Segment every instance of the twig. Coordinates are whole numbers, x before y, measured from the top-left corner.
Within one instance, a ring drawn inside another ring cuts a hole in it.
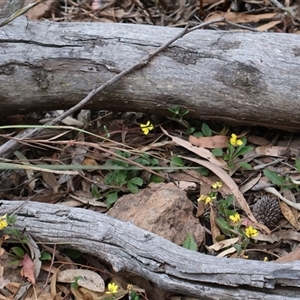
[[[190,29],[188,29],[189,25],[186,26],[181,32],[158,48],[142,58],[139,62],[135,64],[123,71],[113,77],[97,88],[92,90],[88,95],[77,104],[56,118],[45,124],[45,128],[42,127],[33,129],[29,129],[22,132],[8,141],[4,144],[0,146],[0,157],[4,158],[11,156],[11,153],[20,147],[20,143],[22,143],[22,140],[34,137],[44,130],[47,126],[56,124],[56,123],[61,121],[68,116],[79,110],[89,103],[94,96],[108,87],[112,85],[126,75],[147,65],[152,58],[156,55],[164,50],[174,42],[182,37],[188,33],[214,23],[224,21],[225,18],[220,18],[218,19],[209,21],[201,24]]]

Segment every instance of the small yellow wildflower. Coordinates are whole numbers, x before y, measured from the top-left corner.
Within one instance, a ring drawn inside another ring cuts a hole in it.
[[[118,285],[114,283],[109,283],[108,286],[108,292],[107,290],[106,294],[116,294],[118,290]]]
[[[198,203],[200,201],[205,201],[205,204],[208,204],[209,203],[217,197],[212,197],[208,195],[202,195],[197,199]]]
[[[247,255],[243,255],[243,257],[244,259],[248,259],[250,257]]]
[[[233,134],[232,133],[230,140],[230,144],[235,147],[238,146],[244,145],[243,144],[242,140],[237,138],[237,135]]]
[[[127,284],[127,290],[132,290],[133,289],[133,285],[131,284]]]
[[[240,220],[241,219],[239,213],[237,213],[234,215],[229,216],[230,220],[231,220],[235,223],[238,223]]]
[[[0,230],[2,230],[8,226],[7,220],[6,217],[7,219],[7,214],[3,215],[5,216],[0,217]]]
[[[250,238],[254,237],[258,235],[258,231],[251,226],[250,226],[245,229],[245,233],[248,238]]]
[[[211,185],[213,187],[211,188],[217,189],[222,187],[223,186],[222,182],[216,182]]]
[[[268,261],[268,257],[264,257],[264,260],[262,261],[267,262]]]
[[[145,124],[140,124],[141,129],[145,135],[148,135],[149,132],[154,129],[154,128],[153,124],[149,121]]]

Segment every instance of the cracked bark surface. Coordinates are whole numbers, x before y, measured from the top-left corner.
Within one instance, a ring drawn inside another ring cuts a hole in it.
[[[33,202],[29,202],[22,206],[22,201],[8,201],[2,200],[1,214],[16,212],[18,216],[16,226],[22,231],[25,227],[27,233],[31,234],[40,241],[46,243],[57,243],[59,247],[70,247],[95,256],[109,263],[115,272],[130,272],[141,276],[156,284],[163,290],[175,292],[200,299],[217,299],[221,300],[244,299],[256,299],[279,300],[299,299],[300,275],[300,262],[286,263],[270,263],[237,259],[218,258],[184,249],[154,234],[138,228],[131,223],[126,223],[99,213],[83,209]]]
[[[300,41],[297,35],[264,33],[226,32],[198,30],[183,37],[151,61],[149,65],[127,76],[104,92],[95,96],[88,108],[96,110],[138,111],[158,115],[168,115],[168,107],[179,106],[190,110],[189,118],[211,119],[234,124],[265,125],[265,126],[289,129],[300,129],[300,95],[298,82],[300,75]],[[24,18],[20,18],[0,30],[0,48],[1,114],[24,113],[31,111],[63,109],[70,108],[81,100],[94,88],[102,84],[117,73],[129,67],[149,52],[177,34],[180,29],[154,26],[123,24],[29,22]]]

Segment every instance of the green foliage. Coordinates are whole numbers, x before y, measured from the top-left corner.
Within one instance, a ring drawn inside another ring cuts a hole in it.
[[[101,198],[101,194],[100,194],[97,186],[96,185],[92,185],[91,192],[93,197],[96,198]]]
[[[134,291],[132,291],[130,292],[131,300],[139,300],[140,299],[138,294]]]
[[[39,259],[42,261],[51,261],[52,257],[50,253],[46,251],[43,251],[42,250],[41,255]]]
[[[295,161],[295,166],[298,172],[300,172],[300,157],[297,157]]]
[[[281,176],[276,173],[276,172],[269,170],[267,170],[267,169],[263,171],[264,174],[273,184],[286,189],[290,189],[295,188],[293,189],[299,190],[299,189],[298,185],[293,183],[289,177],[285,176]]]
[[[175,107],[171,107],[167,109],[172,113],[172,115],[170,119],[175,120],[177,120],[182,121],[184,116],[188,114],[189,112],[189,110],[182,108],[178,106]]]
[[[122,167],[121,169],[109,171],[105,176],[104,179],[105,184],[110,187],[110,192],[106,196],[106,203],[109,209],[117,200],[118,198],[118,193],[121,191],[125,192],[138,193],[139,189],[144,183],[144,182],[141,176],[138,176],[144,171],[138,170],[130,170],[126,169],[130,166],[129,162],[118,159],[111,159],[106,162],[106,165],[117,166]],[[150,168],[158,165],[159,163],[158,159],[150,156],[146,153],[141,153],[139,157],[133,161]],[[117,151],[116,153],[125,158],[130,158],[131,154],[125,151]],[[100,198],[101,196],[98,192],[98,188],[92,188],[92,193],[95,198]],[[158,180],[155,177],[151,180]],[[164,179],[161,180],[164,181]]]
[[[223,157],[224,160],[227,161],[227,164],[230,169],[232,169],[236,166],[237,162],[241,167],[245,167],[247,170],[251,169],[251,165],[244,162],[238,162],[240,161],[240,157],[245,155],[253,150],[253,146],[246,146],[247,141],[246,137],[243,137],[239,140],[241,140],[243,144],[239,146],[235,146],[228,142],[228,147],[226,152]]]
[[[25,254],[24,250],[21,248],[17,246],[16,247],[12,247],[10,251],[19,259],[23,259],[23,258]]]
[[[218,157],[222,157],[224,153],[223,151],[224,150],[220,148],[216,148],[211,151],[214,156]]]
[[[198,249],[197,245],[191,233],[188,233],[183,244],[183,248],[189,249],[190,250],[197,251]]]
[[[78,280],[84,278],[82,276],[78,276],[76,277],[75,277],[73,282],[71,283],[71,287],[77,289],[79,288],[78,281]]]
[[[211,137],[212,135],[212,131],[209,126],[205,123],[203,123],[202,126],[202,132],[205,137]]]
[[[165,179],[160,176],[156,175],[157,174],[152,174],[149,181],[155,183],[160,183],[165,181]]]
[[[218,211],[219,213],[227,218],[232,214],[232,210],[229,208],[232,207],[234,198],[233,195],[230,195],[223,199],[218,202]]]
[[[175,156],[173,157],[172,158],[170,162],[170,167],[184,167],[185,164],[182,158]]]
[[[112,192],[108,194],[107,193],[106,200],[106,204],[109,209],[117,200],[118,198],[118,193],[116,192]]]

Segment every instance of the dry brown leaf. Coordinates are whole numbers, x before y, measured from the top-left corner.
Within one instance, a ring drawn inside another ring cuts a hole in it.
[[[179,156],[187,160],[189,160],[199,164],[205,167],[210,170],[214,173],[228,186],[235,197],[236,200],[239,206],[246,214],[249,218],[249,219],[255,223],[257,223],[257,221],[249,207],[249,206],[242,193],[240,192],[238,187],[231,177],[222,169],[214,164],[210,162],[204,160],[187,157],[181,156]]]
[[[259,181],[261,177],[261,173],[259,173],[256,177],[252,179],[240,188],[241,193],[243,193],[243,194],[249,190],[256,185]]]
[[[217,11],[219,12],[214,12],[210,14],[209,14],[205,20],[205,22],[224,17],[229,21],[235,23],[241,23],[258,22],[264,20],[268,20],[273,18],[278,14],[276,13],[255,14],[248,14],[237,12],[239,13],[231,12],[223,12]]]
[[[217,251],[218,251],[224,248],[226,248],[238,242],[239,240],[239,238],[237,237],[235,238],[228,239],[218,242],[217,242],[207,248]]]
[[[258,136],[251,135],[247,137],[247,140],[248,142],[258,146],[266,146],[271,144],[272,143],[268,140],[262,137]]]
[[[297,230],[299,230],[300,229],[300,225],[299,224],[298,219],[295,215],[295,214],[298,215],[298,211],[294,209],[290,208],[287,204],[281,201],[280,200],[280,205],[281,211],[283,215],[293,227]],[[294,210],[294,212],[292,211]]]
[[[54,194],[57,194],[59,189],[60,185],[57,180],[54,174],[52,173],[46,172],[42,172],[42,175],[43,179],[46,183],[48,185],[52,188]]]
[[[212,207],[211,206],[210,213],[210,222],[212,237],[213,243],[215,243],[218,241],[216,240],[221,234],[221,232],[219,228],[216,223],[217,216],[216,213]]]
[[[103,292],[105,290],[105,286],[104,281],[100,275],[99,275],[95,272],[89,270],[81,269],[67,269],[69,270],[64,270],[59,272],[57,277],[57,281],[59,282],[63,282],[68,283],[74,282],[74,278],[79,277],[83,277],[77,280],[78,285],[86,288],[90,290],[91,291],[99,292]]]
[[[181,146],[194,153],[201,157],[206,159],[217,166],[227,169],[228,168],[226,162],[222,159],[217,158],[208,150],[201,147],[192,146],[190,142],[184,140],[177,137],[172,136],[164,129],[160,126],[160,127],[164,134],[171,138],[177,145]]]
[[[35,279],[34,270],[35,272],[34,264],[32,260],[28,254],[26,253],[23,258],[22,261],[22,265],[23,267],[21,271],[21,275],[25,277],[30,283],[35,284]]]
[[[223,251],[216,256],[219,257],[224,257],[228,255],[236,252],[238,250],[234,247],[230,247],[230,248]]]
[[[286,152],[287,147],[273,146],[260,146],[255,148],[255,152],[260,155],[269,156],[277,157],[281,157],[285,150]]]
[[[204,148],[214,149],[217,148],[227,148],[228,144],[228,136],[218,135],[210,137],[196,137],[191,135],[188,140],[192,145]]]
[[[296,260],[300,260],[300,249],[299,247],[297,248],[291,252],[277,259],[276,262],[283,262],[281,263],[288,262],[292,262]]]
[[[283,22],[281,21],[283,20],[278,20],[276,21],[272,21],[268,23],[258,27],[255,29],[261,32],[266,31]]]

